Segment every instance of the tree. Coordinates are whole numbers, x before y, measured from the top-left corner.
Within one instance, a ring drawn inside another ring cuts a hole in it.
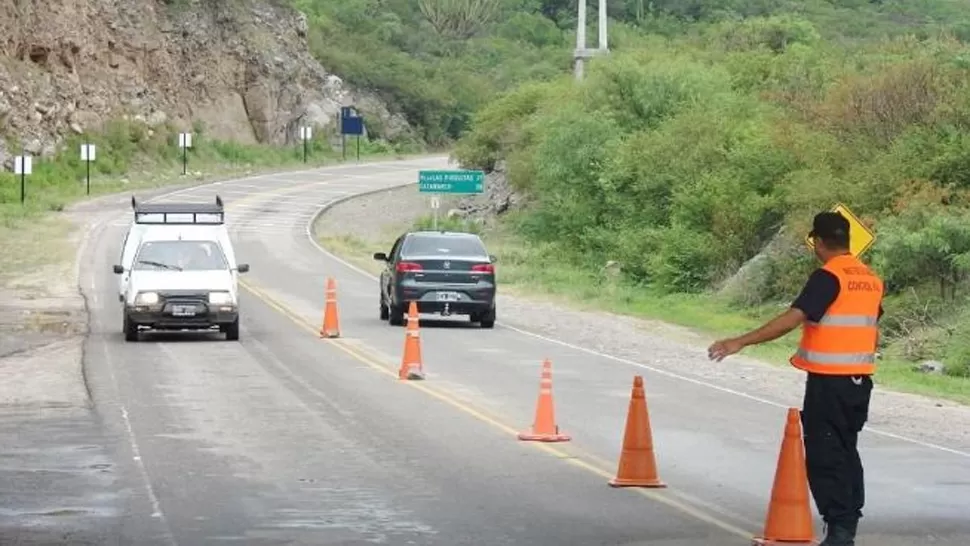
[[[419,7],[422,14],[439,35],[460,40],[471,38],[495,17],[501,4],[500,0],[419,0]]]
[[[938,283],[941,299],[952,301],[956,298],[956,287],[965,280],[970,272],[970,219],[964,210],[947,210],[937,211],[933,214],[917,210],[908,212],[901,216],[888,219],[880,225],[880,239],[874,261],[878,270],[882,271],[886,280],[894,286],[916,286],[931,281]]]

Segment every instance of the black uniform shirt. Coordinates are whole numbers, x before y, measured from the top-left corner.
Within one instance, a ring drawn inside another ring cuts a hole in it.
[[[834,274],[820,267],[812,273],[796,300],[792,303],[791,307],[801,310],[806,315],[808,320],[815,322],[820,321],[829,307],[836,299],[840,291],[840,287],[838,279]],[[882,318],[883,312],[882,305],[880,304],[878,318]]]

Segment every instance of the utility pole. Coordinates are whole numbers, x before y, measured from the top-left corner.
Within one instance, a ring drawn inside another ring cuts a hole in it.
[[[594,50],[586,48],[586,20],[587,4],[586,0],[578,0],[576,47],[574,54],[575,67],[574,74],[577,81],[582,80],[584,75],[584,68],[585,60],[597,55],[603,55],[608,53],[607,20],[607,0],[598,0],[598,49]]]
[[[584,71],[584,60],[586,52],[586,13],[587,9],[586,0],[578,0],[577,28],[576,41],[576,48],[574,53],[575,67],[575,76],[577,80],[582,80]]]
[[[608,52],[607,31],[607,0],[598,0],[598,47],[600,52],[604,54]]]

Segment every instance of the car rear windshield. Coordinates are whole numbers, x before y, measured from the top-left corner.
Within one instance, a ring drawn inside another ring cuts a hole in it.
[[[227,259],[218,244],[213,241],[193,241],[180,240],[176,241],[149,241],[142,244],[135,259],[133,270],[164,270],[187,271],[223,270],[228,268]]]
[[[476,237],[449,237],[427,236],[410,236],[402,250],[402,254],[409,255],[438,255],[461,256],[476,256],[487,257],[487,252],[482,242]]]

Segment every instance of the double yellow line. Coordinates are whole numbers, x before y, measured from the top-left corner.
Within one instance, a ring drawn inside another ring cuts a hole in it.
[[[630,488],[636,493],[704,522],[747,540],[751,539],[752,533],[708,513],[694,506],[703,502],[672,490],[661,490]],[[519,431],[448,394],[421,382],[404,381],[406,387],[413,388],[509,435],[515,437]],[[315,337],[319,334],[318,325],[312,324],[293,310],[247,280],[239,279],[240,286],[269,307],[289,319],[295,324]],[[588,461],[574,454],[548,444],[529,442],[528,446],[546,453],[607,480],[614,477],[614,473],[600,465]],[[397,371],[341,338],[328,338],[325,342],[372,369],[387,376],[399,382]],[[235,205],[253,202],[264,197],[274,197],[294,193],[306,188],[322,185],[320,180],[247,195],[226,206],[227,210],[233,210]],[[689,501],[679,500],[676,496]]]

